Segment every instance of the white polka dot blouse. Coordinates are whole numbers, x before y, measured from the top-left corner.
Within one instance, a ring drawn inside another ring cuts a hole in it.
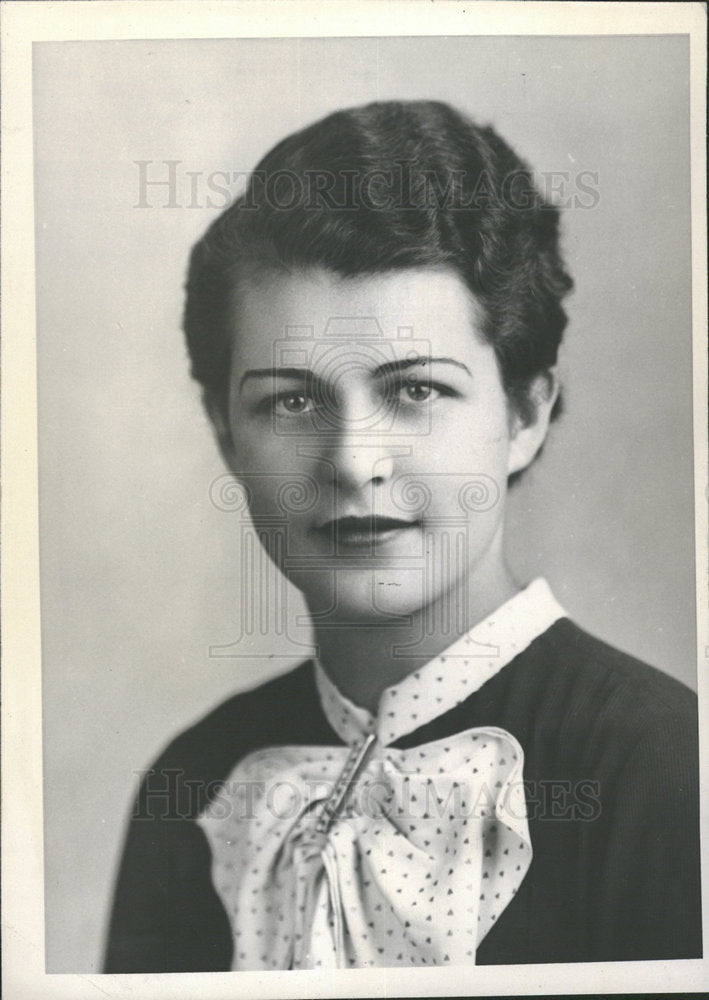
[[[523,783],[523,752],[514,735],[495,727],[470,729],[451,737],[402,750],[391,745],[463,702],[565,614],[543,579],[536,580],[430,662],[383,692],[376,716],[343,697],[317,661],[314,668],[323,711],[344,746],[281,746],[252,753],[237,764],[223,787],[198,820],[211,846],[213,882],[232,924],[234,970],[474,965],[476,948],[517,893],[532,860]]]

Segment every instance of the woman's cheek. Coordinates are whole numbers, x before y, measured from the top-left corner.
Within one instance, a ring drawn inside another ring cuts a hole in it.
[[[294,448],[292,442],[287,442],[283,439],[275,436],[269,426],[264,429],[248,427],[242,430],[241,435],[235,438],[235,453],[239,467],[244,473],[267,472],[278,473],[282,471],[288,471],[292,466]]]

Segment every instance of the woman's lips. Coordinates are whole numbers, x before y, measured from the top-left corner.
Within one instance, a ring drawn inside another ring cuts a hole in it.
[[[417,527],[419,522],[381,516],[361,517],[349,516],[327,522],[314,530],[322,537],[335,542],[339,548],[370,548],[376,545],[381,544],[403,532]]]

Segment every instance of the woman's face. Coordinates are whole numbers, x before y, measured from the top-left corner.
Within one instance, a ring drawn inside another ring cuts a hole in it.
[[[508,475],[529,463],[539,444],[514,428],[493,350],[481,337],[471,296],[455,273],[441,270],[413,269],[345,280],[324,269],[261,277],[240,294],[235,329],[228,426],[221,429],[220,439],[230,465],[247,490],[253,522],[271,558],[305,596],[314,619],[334,623],[384,621],[440,604],[451,618],[473,592],[483,594],[502,566],[502,528]]]

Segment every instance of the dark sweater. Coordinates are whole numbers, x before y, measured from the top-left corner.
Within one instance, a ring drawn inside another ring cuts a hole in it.
[[[393,744],[404,749],[478,726],[499,726],[517,737],[525,753],[524,773],[533,861],[517,895],[478,948],[477,964],[501,964],[694,958],[702,956],[699,851],[697,705],[695,695],[678,682],[587,635],[567,619],[560,620],[463,703]],[[210,971],[230,969],[232,940],[228,919],[211,883],[211,854],[196,818],[240,759],[255,749],[276,745],[341,745],[322,712],[310,664],[305,664],[253,691],[231,698],[171,743],[146,776],[133,813],[118,878],[104,968],[107,973]]]

